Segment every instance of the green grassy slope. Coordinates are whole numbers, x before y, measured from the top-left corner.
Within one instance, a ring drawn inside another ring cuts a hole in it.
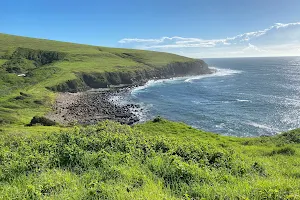
[[[295,130],[272,137],[246,138],[227,137],[194,129],[182,123],[170,122],[160,118],[149,122],[131,127],[107,121],[91,126],[60,127],[26,126],[34,115],[42,115],[49,111],[56,94],[45,88],[75,79],[78,73],[100,73],[106,71],[132,71],[140,69],[158,68],[173,62],[188,62],[192,59],[165,53],[91,46],[28,38],[0,34],[0,199],[196,199],[300,199],[300,130]],[[27,72],[28,77],[18,77],[17,73]]]
[[[10,123],[17,124],[27,124],[34,115],[40,115],[48,111],[55,97],[55,93],[48,90],[47,87],[52,87],[70,81],[78,82],[77,73],[86,73],[95,74],[103,72],[126,71],[124,72],[152,68],[158,68],[174,62],[181,62],[194,61],[192,59],[172,54],[138,50],[108,48],[54,41],[22,37],[3,34],[0,34],[0,124],[6,124]],[[23,99],[16,100],[15,98],[19,96],[20,91],[28,95]],[[28,77],[18,77],[17,74],[28,73]]]
[[[147,64],[158,65],[167,64],[171,62],[182,61],[188,61],[192,60],[192,59],[172,54],[166,53],[139,50],[110,48],[70,43],[39,39],[8,35],[0,33],[0,56],[8,55],[12,53],[16,48],[20,47],[32,49],[36,49],[43,50],[64,52],[69,53],[74,62],[79,62],[85,59],[89,59],[95,61],[94,65],[97,70],[104,70],[100,67],[115,67],[115,63],[121,62],[121,66],[129,67],[132,65],[125,65],[128,64],[140,64],[133,60],[126,58],[121,58],[115,54],[127,53],[135,55]],[[70,69],[76,69],[73,71],[80,70],[84,70],[74,64],[75,63],[70,63]],[[102,61],[106,58],[112,62],[98,62],[102,57]],[[73,58],[73,56],[78,56],[78,58]]]
[[[159,66],[174,62],[180,62],[191,61],[192,59],[172,54],[148,51],[125,49],[120,49],[85,45],[62,42],[47,40],[29,38],[9,35],[4,34],[0,34],[0,57],[5,58],[11,56],[18,47],[37,50],[52,51],[67,53],[67,57],[63,60],[52,65],[54,65],[61,70],[60,75],[65,75],[59,80],[56,82],[62,81],[62,79],[68,80],[69,79],[74,78],[74,72],[94,72],[113,71],[122,69],[123,70],[132,70],[138,68],[146,68],[150,65]],[[134,56],[128,57],[120,56],[123,54],[129,54]],[[4,60],[0,60],[0,64],[4,62]]]
[[[273,199],[300,199],[300,131],[296,130],[273,137],[247,138],[238,138],[222,136],[197,130],[181,123],[170,122],[165,120],[158,120],[158,122],[149,122],[132,127],[111,122],[106,122],[84,128],[80,127],[65,129],[60,131],[54,127],[50,130],[43,129],[43,127],[32,127],[24,128],[22,132],[11,129],[2,130],[0,137],[0,199]]]

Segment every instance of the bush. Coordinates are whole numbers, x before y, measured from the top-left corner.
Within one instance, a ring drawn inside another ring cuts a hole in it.
[[[15,97],[15,100],[23,100],[27,98],[27,97],[31,97],[32,96],[23,92],[20,92],[20,96]]]
[[[266,176],[267,174],[265,168],[260,164],[256,162],[252,165],[252,168],[256,171],[262,176]]]
[[[296,129],[288,132],[282,133],[284,134],[279,135],[279,138],[284,139],[288,142],[291,143],[298,143],[299,145],[300,141],[300,129]]]
[[[0,124],[6,124],[7,122],[5,119],[1,118],[0,119]]]
[[[285,148],[281,148],[277,150],[273,150],[271,153],[271,155],[279,154],[284,155],[295,155],[296,152],[295,149],[294,149],[291,147],[283,147]]]
[[[36,104],[40,105],[44,105],[43,101],[39,100],[34,100],[33,102]]]
[[[2,65],[6,70],[7,72],[12,73],[22,73],[30,71],[37,68],[37,67],[49,64],[58,61],[62,60],[65,58],[66,54],[61,52],[50,51],[36,50],[25,48],[17,48],[15,52],[9,58],[9,60]]]
[[[23,92],[20,92],[20,95],[25,97],[29,97],[32,96]]]
[[[56,61],[63,60],[66,55],[65,53],[53,51],[36,50],[27,48],[17,48],[17,50],[13,53],[12,57],[15,58],[24,58],[28,60],[35,61],[35,65],[39,66],[48,64],[52,63]]]
[[[163,118],[159,116],[157,116],[157,117],[153,119],[154,124],[155,123],[162,122],[163,120]]]
[[[47,118],[43,117],[34,116],[29,125],[30,126],[32,126],[38,124],[45,126],[55,126],[57,123]]]
[[[14,100],[23,100],[27,98],[24,96],[18,96],[14,98],[16,99]]]
[[[7,72],[12,73],[24,73],[28,71],[29,70],[35,69],[36,67],[33,62],[28,60],[24,58],[14,58],[10,60],[9,60],[5,63],[2,65],[6,70]]]

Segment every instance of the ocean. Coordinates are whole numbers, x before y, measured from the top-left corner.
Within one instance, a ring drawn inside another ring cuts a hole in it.
[[[203,59],[212,68],[216,69],[216,73],[212,74],[192,77],[183,77],[163,80],[149,81],[146,85],[133,89],[126,100],[139,104],[144,108],[140,116],[142,121],[149,120],[158,115],[170,120],[183,122],[201,130],[240,137],[249,136],[272,135],[285,131],[300,127],[300,57],[280,57],[276,58],[237,58],[215,59]]]

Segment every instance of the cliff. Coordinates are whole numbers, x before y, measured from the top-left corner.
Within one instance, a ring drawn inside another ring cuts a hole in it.
[[[207,74],[212,73],[208,66],[204,61],[200,60],[193,60],[195,61],[183,62],[176,62],[168,64],[164,66],[150,69],[145,69],[130,71],[117,71],[113,72],[91,73],[77,73],[77,78],[66,82],[47,88],[54,91],[63,92],[73,92],[84,91],[91,88],[107,88],[113,85],[140,85],[152,79],[162,79],[176,77],[196,75]]]

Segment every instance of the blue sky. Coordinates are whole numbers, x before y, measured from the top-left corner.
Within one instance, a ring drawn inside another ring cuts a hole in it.
[[[80,1],[76,0],[11,0],[1,2],[0,25],[0,32],[10,34],[95,45],[117,47],[146,49],[170,52],[197,58],[210,57],[232,57],[261,56],[300,55],[300,0],[253,0],[249,1],[237,0],[154,0],[150,1],[136,0],[119,1],[113,0],[109,1],[91,0]]]

